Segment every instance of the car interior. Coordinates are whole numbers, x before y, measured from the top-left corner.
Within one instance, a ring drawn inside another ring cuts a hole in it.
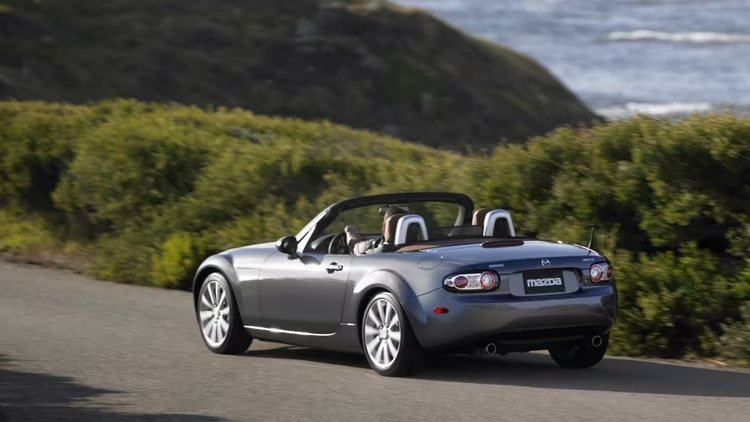
[[[375,241],[375,246],[366,254],[386,252],[403,252],[421,249],[431,246],[469,243],[479,240],[516,238],[511,214],[504,209],[481,208],[473,211],[470,224],[459,224],[460,218],[456,218],[457,213],[456,204],[451,204],[454,210],[448,210],[444,205],[438,209],[420,204],[385,204],[377,207],[379,212],[374,212],[372,205],[342,212],[307,245],[306,251],[314,253],[345,254],[352,254],[344,230],[347,225],[352,224],[356,225],[365,238]],[[383,219],[383,210],[393,206],[400,211]]]

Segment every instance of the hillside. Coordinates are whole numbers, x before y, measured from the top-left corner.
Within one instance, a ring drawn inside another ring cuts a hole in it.
[[[361,2],[341,2],[306,0],[269,1],[265,0],[107,0],[0,0],[0,98],[34,99],[80,103],[112,97],[127,97],[153,101],[246,108],[264,114],[328,120],[437,146],[456,149],[493,147],[501,138],[520,141],[562,125],[590,121],[596,118],[578,99],[536,61],[505,48],[472,38],[423,12]]]

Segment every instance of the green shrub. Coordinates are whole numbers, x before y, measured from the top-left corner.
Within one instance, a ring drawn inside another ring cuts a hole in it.
[[[750,120],[729,115],[696,117],[674,122],[638,117],[586,129],[560,129],[522,145],[500,145],[489,155],[458,155],[328,123],[258,116],[243,110],[204,110],[194,107],[116,100],[81,106],[0,101],[0,250],[21,250],[67,242],[83,245],[95,255],[90,271],[99,278],[185,289],[196,266],[206,255],[234,246],[272,240],[296,232],[324,206],[347,197],[392,191],[444,190],[468,193],[481,205],[510,208],[520,233],[538,233],[538,237],[586,244],[590,225],[599,226],[595,247],[609,252],[616,266],[621,309],[612,344],[613,353],[678,357],[686,354],[710,356],[730,347],[718,343],[724,329],[730,337],[738,328],[721,323],[740,318],[740,302],[750,300],[750,262],[744,261],[750,237]]]
[[[161,205],[177,199],[192,191],[194,180],[201,172],[202,167],[209,161],[213,152],[210,144],[198,137],[202,134],[186,124],[179,124],[173,119],[164,119],[150,113],[147,108],[140,113],[122,115],[81,134],[75,153],[63,182],[54,194],[55,204],[66,211],[89,210],[88,216],[95,221],[121,225],[134,220],[143,222],[150,219]]]
[[[94,248],[95,252],[94,260],[88,271],[93,275],[102,279],[144,285],[153,285],[152,275],[153,259],[161,250],[162,236],[149,234],[147,230],[132,227],[124,230],[102,235],[96,240]],[[176,279],[173,284],[179,284]]]
[[[628,253],[618,253],[612,257],[616,268],[620,310],[613,338],[612,351],[619,354],[674,357],[686,354],[709,355],[714,352],[713,334],[719,331],[721,323],[728,318],[736,316],[739,303],[750,298],[748,291],[750,284],[738,278],[736,268],[725,268],[725,264],[705,251],[698,250],[695,244],[689,244],[675,253],[670,252],[657,254],[653,257],[635,257]]]
[[[750,302],[746,302],[741,309],[741,319],[723,326],[724,334],[720,337],[719,354],[720,356],[732,362],[746,366],[750,366]]]
[[[182,288],[190,288],[196,265],[203,257],[204,253],[190,233],[179,232],[169,235],[163,243],[160,251],[156,254],[152,256],[152,262],[151,279],[154,284],[161,287]]]
[[[128,282],[184,287],[185,267],[197,265],[203,254],[243,243],[252,243],[294,233],[324,206],[343,197],[375,192],[434,188],[453,189],[452,180],[463,180],[460,156],[332,124],[257,116],[242,110],[207,111],[192,107],[117,100],[82,106],[11,102],[0,103],[0,152],[4,152],[0,166],[0,208],[44,215],[43,222],[60,235],[94,245],[96,256],[91,271],[98,277]],[[189,233],[191,246],[186,246],[184,235]]]
[[[51,232],[46,221],[36,216],[27,215],[23,216],[6,210],[0,209],[0,252],[21,252],[35,249],[39,247],[54,245],[57,241]]]
[[[740,256],[748,242],[748,216],[750,212],[750,128],[750,120],[723,115],[691,118],[676,122],[655,120],[642,117],[599,126],[589,130],[560,129],[545,137],[532,139],[526,146],[498,148],[488,161],[478,194],[487,202],[501,201],[515,212],[517,220],[524,229],[552,237],[568,234],[572,225],[580,228],[578,241],[584,241],[587,225],[595,224],[606,230],[618,227],[617,247],[633,251],[653,252],[678,249],[687,242],[696,241],[700,247],[719,254],[730,252]]]
[[[92,114],[90,109],[83,107],[49,104],[34,102],[28,103],[4,102],[0,108],[0,186],[0,206],[11,207],[21,210],[31,209],[49,211],[52,207],[51,194],[72,157],[75,144],[81,132],[92,123]]]

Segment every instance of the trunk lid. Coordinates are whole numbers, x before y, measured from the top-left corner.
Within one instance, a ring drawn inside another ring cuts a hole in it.
[[[493,243],[487,242],[427,248],[423,252],[439,254],[447,264],[456,266],[456,272],[492,270],[501,276],[501,286],[498,292],[505,292],[517,297],[540,296],[574,293],[584,284],[588,269],[594,263],[604,261],[606,259],[594,251],[581,246],[536,240],[525,240],[522,242]]]
[[[491,263],[500,261],[537,260],[537,267],[541,265],[540,259],[569,258],[600,257],[598,253],[580,246],[537,240],[524,240],[522,244],[496,247],[483,247],[481,242],[468,244],[427,247],[422,251],[440,254],[447,261],[451,261],[468,265],[475,263]]]

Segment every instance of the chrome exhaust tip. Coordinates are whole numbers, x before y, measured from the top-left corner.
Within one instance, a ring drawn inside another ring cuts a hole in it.
[[[591,337],[591,345],[594,347],[601,347],[603,343],[603,338],[599,335],[595,335]]]
[[[493,343],[488,343],[485,347],[485,353],[489,355],[493,355],[497,352],[497,348],[495,344]]]

